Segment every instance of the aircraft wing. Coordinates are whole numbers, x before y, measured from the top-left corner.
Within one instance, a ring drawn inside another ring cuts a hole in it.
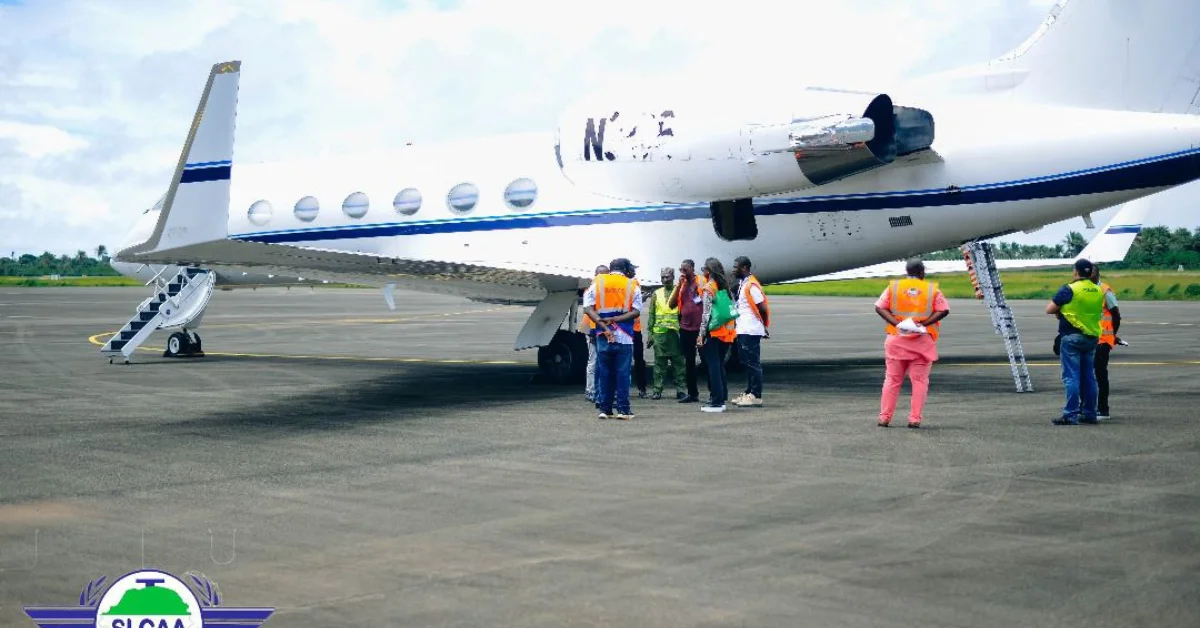
[[[1144,198],[1125,203],[1104,228],[1075,258],[997,259],[995,263],[998,270],[1049,268],[1069,266],[1079,259],[1087,259],[1095,263],[1123,261],[1142,227],[1149,210],[1149,200]],[[855,269],[800,279],[782,283],[805,283],[864,278],[878,278],[904,276],[906,272],[906,262],[902,260],[862,267]],[[952,260],[933,260],[924,262],[927,275],[968,271],[964,259]]]
[[[344,251],[228,240],[218,240],[137,255],[137,262],[177,265],[195,264],[230,274],[241,272],[293,277],[301,281],[318,280],[376,286],[394,285],[403,288],[468,297],[476,300],[500,303],[527,304],[540,302],[549,292],[574,291],[591,279],[592,270],[517,263],[468,264],[428,259],[407,259]]]

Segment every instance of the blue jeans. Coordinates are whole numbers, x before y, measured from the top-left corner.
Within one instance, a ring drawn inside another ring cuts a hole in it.
[[[1087,421],[1094,421],[1097,415],[1098,387],[1094,369],[1094,356],[1097,345],[1097,338],[1076,333],[1061,337],[1060,360],[1062,368],[1062,377],[1065,389],[1066,400],[1061,419],[1069,423],[1076,423],[1082,418]]]
[[[602,413],[612,415],[615,404],[618,413],[631,414],[629,393],[630,389],[631,369],[633,358],[633,345],[629,345],[609,342],[603,335],[598,335],[596,339],[597,360],[596,365],[597,387],[597,402]]]
[[[754,395],[757,399],[762,399],[763,393],[763,372],[761,364],[761,344],[762,336],[741,334],[737,336],[738,350],[738,355],[747,373],[748,382],[746,392]]]

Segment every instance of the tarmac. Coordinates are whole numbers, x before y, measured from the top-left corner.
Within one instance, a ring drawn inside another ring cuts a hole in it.
[[[581,388],[530,384],[537,353],[511,350],[529,309],[398,292],[393,313],[378,291],[283,289],[217,292],[201,329],[206,358],[163,359],[164,333],[155,334],[130,365],[108,363],[97,346],[132,314],[146,289],[0,289],[0,626],[33,626],[22,606],[75,606],[87,582],[147,567],[204,574],[219,585],[224,605],[275,607],[266,628],[348,626],[810,626],[831,627],[1196,626],[1200,621],[1200,325],[1198,304],[1125,301],[1121,336],[1131,344],[1113,353],[1113,418],[1097,426],[1053,427],[1064,398],[1051,343],[1055,328],[1040,302],[1014,302],[1036,392],[1016,394],[1004,348],[981,302],[952,299],[922,429],[875,428],[882,373],[882,326],[869,299],[775,297],[771,338],[764,343],[766,406],[708,415],[692,404],[634,399],[634,421],[598,421]],[[897,422],[908,408],[907,385]]]

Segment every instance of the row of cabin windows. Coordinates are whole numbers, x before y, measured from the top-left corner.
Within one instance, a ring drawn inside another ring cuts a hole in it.
[[[504,192],[504,199],[507,206],[516,211],[522,211],[532,206],[537,196],[537,186],[531,179],[521,178],[509,183]],[[473,183],[460,183],[451,188],[447,196],[447,205],[451,212],[457,215],[466,215],[473,211],[479,201],[479,190]],[[423,196],[417,188],[406,188],[397,193],[393,200],[393,208],[399,215],[410,216],[415,215],[422,206]],[[358,191],[347,196],[342,204],[342,213],[351,218],[358,219],[365,216],[370,206],[369,199],[365,193]],[[312,222],[317,216],[321,207],[315,196],[306,196],[295,202],[294,217],[303,222]],[[250,205],[247,216],[251,223],[261,226],[269,222],[273,214],[273,207],[269,201],[259,200]]]

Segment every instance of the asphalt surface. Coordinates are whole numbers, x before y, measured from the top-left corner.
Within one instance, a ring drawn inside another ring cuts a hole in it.
[[[1050,344],[1054,327],[1037,302],[1015,304],[1037,392],[1016,394],[1003,348],[981,303],[952,300],[922,430],[875,428],[882,371],[882,328],[869,299],[775,298],[773,336],[765,345],[767,406],[708,416],[692,405],[634,400],[635,421],[598,421],[579,389],[530,384],[536,354],[510,349],[528,310],[398,292],[398,311],[389,312],[378,292],[327,289],[218,292],[201,329],[208,357],[184,361],[140,351],[133,365],[108,364],[95,345],[133,313],[143,289],[0,289],[0,626],[31,626],[22,605],[75,605],[82,587],[102,573],[113,578],[143,566],[204,573],[219,585],[227,605],[276,607],[267,628],[367,625],[462,626],[1090,626],[1200,626],[1200,330],[1197,304],[1125,302],[1124,346],[1114,353],[1112,419],[1097,426],[1051,427],[1063,400]],[[162,349],[161,333],[146,344]]]

